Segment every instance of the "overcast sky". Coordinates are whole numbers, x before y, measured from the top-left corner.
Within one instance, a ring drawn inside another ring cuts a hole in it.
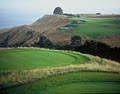
[[[44,15],[45,14],[51,14],[53,12],[54,8],[58,6],[63,7],[61,8],[65,11],[63,12],[74,13],[94,13],[98,12],[105,13],[120,13],[120,0],[0,0],[0,11],[3,12],[7,12],[22,13],[27,14],[31,13],[35,14],[39,14],[39,13]]]
[[[99,13],[105,14],[120,13],[120,0],[0,0],[0,28],[9,28],[15,26],[17,26],[27,24],[31,24],[33,23],[40,18],[46,14],[52,14],[55,7],[61,7],[63,9],[64,13],[83,14],[81,13],[96,13],[101,12]]]

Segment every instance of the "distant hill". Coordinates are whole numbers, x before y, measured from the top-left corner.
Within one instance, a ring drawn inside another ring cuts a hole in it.
[[[81,23],[77,23],[79,24],[74,23],[73,19],[71,20],[67,18],[70,17],[77,17],[78,15],[78,19],[77,20],[81,17],[83,18],[86,17],[93,17],[91,18],[98,17],[119,17],[119,15],[107,15],[85,14],[75,15],[71,14],[64,14],[62,15],[46,15],[39,19],[37,21],[30,25],[25,25],[17,27],[16,27],[9,29],[4,29],[0,30],[0,47],[9,47],[26,46],[32,46],[36,43],[40,41],[40,37],[43,36],[44,36],[55,45],[67,45],[71,44],[71,38],[76,34],[72,33],[68,33],[64,32],[66,28],[65,27],[66,26],[76,25],[75,24],[78,26]],[[119,37],[120,35],[114,35],[110,37],[105,37],[97,39],[94,39],[101,42],[103,42],[114,47],[120,47],[119,43],[120,43]],[[90,38],[83,36],[79,35],[81,38],[82,43],[83,43]],[[64,28],[65,29],[59,31],[58,28],[60,27],[64,27]],[[74,18],[75,20],[77,19],[75,18]],[[80,21],[78,21],[78,22],[82,22]],[[83,30],[82,32],[84,33]],[[77,30],[76,28],[75,30]]]
[[[16,27],[10,29],[0,30],[0,45],[1,47],[12,46],[30,46],[34,44],[35,42],[39,41],[40,37],[41,36],[45,36],[49,38],[53,43],[65,44],[69,43],[70,37],[74,35],[72,34],[66,34],[62,32],[58,32],[55,30],[59,27],[65,26],[66,25],[72,22],[65,17],[67,16],[59,15],[45,15],[43,18],[39,19],[34,23],[31,25],[27,25]],[[63,38],[64,36],[65,38],[65,39]]]

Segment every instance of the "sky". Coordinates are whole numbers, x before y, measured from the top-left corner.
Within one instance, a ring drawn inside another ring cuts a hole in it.
[[[60,7],[62,8],[64,13],[72,13],[76,14],[87,13],[97,13],[99,12],[103,14],[109,14],[116,13],[116,14],[120,13],[120,0],[0,0],[0,21],[6,23],[5,21],[7,21],[4,19],[11,20],[20,18],[18,19],[21,21],[25,18],[24,20],[30,23],[36,20],[46,14],[52,14],[55,7]],[[20,20],[21,18],[22,20]],[[18,20],[14,20],[16,21]]]
[[[32,14],[30,13],[37,14],[51,14],[53,11],[55,7],[60,6],[62,9],[63,7],[64,12],[73,13],[80,13],[84,12],[89,13],[99,12],[106,13],[119,13],[120,9],[120,0],[0,0],[0,11],[5,12],[13,12],[17,13]]]

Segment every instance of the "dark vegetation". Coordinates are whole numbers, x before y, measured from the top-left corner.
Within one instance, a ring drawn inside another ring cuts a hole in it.
[[[46,48],[50,48],[54,47],[53,43],[48,39],[44,36],[41,36],[38,42],[36,42],[31,46],[37,47]]]
[[[53,14],[63,14],[63,9],[62,11],[61,7],[56,7],[54,10]]]
[[[73,14],[64,13],[62,14],[70,17],[80,17],[80,14],[77,15]]]
[[[100,13],[96,13],[96,15],[103,15]]]
[[[71,45],[73,45],[77,46],[81,44],[81,37],[77,36],[73,36],[71,39]]]
[[[0,47],[7,47],[8,42],[9,38],[9,36],[7,36],[5,40],[1,43],[0,42]]]
[[[99,56],[103,58],[105,58],[113,60],[120,62],[120,48],[114,47],[112,47],[104,43],[99,42],[95,41],[91,40],[93,41],[86,41],[84,44],[77,47],[76,46],[74,50],[79,52],[86,53]]]

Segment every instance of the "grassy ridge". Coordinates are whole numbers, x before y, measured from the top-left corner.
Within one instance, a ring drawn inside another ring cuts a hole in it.
[[[46,50],[28,49],[8,49],[10,50],[6,50],[0,51],[0,70],[18,70],[38,68],[43,68],[47,67],[60,66],[72,64],[85,63],[89,61],[89,59],[81,55],[79,55],[67,52],[53,51]]]
[[[10,89],[3,91],[3,92],[8,94],[12,93],[13,94],[20,93],[29,94],[33,93],[36,94],[41,93],[39,94],[48,93],[71,93],[69,92],[75,93],[87,93],[87,92],[91,93],[95,92],[94,93],[108,92],[107,93],[112,91],[113,92],[120,92],[120,90],[118,89],[120,85],[120,75],[116,73],[111,73],[95,72],[77,72],[73,73],[69,73],[60,75],[53,76],[43,79],[42,79],[39,81],[34,82],[18,87]],[[89,87],[86,86],[89,85],[91,89],[94,89],[92,90],[88,89],[84,89]],[[78,90],[74,90],[76,87],[76,89],[80,89],[81,88],[82,90],[81,92]],[[65,84],[66,85],[72,85],[69,87],[65,87]],[[99,91],[96,91],[95,88],[98,88],[99,88]],[[101,91],[104,87],[104,91],[103,92]],[[76,82],[80,84],[75,85]],[[106,82],[112,82],[110,83],[103,83]],[[70,87],[72,86],[73,84],[74,88]],[[105,87],[107,86],[111,87],[110,88]],[[59,89],[61,88],[59,87],[64,87],[64,88]],[[95,87],[95,83],[97,86]],[[84,82],[84,87],[83,85]],[[102,84],[97,84],[100,83]],[[78,86],[79,86],[81,87],[77,87]],[[107,90],[109,89],[110,91]],[[54,91],[57,90],[59,91]],[[115,83],[116,81],[116,85]],[[91,84],[88,84],[89,83]],[[110,89],[111,88],[111,91]],[[68,90],[70,91],[67,91]],[[78,91],[80,92],[77,92]]]
[[[68,18],[74,22],[66,26],[69,27],[73,27],[73,29],[68,30],[64,30],[65,32],[72,33],[80,35],[83,35],[91,37],[100,37],[112,35],[120,34],[120,29],[119,31],[120,25],[120,19],[119,17],[115,18],[83,18],[71,17],[73,18]],[[78,20],[82,20],[86,22],[83,24],[78,24],[77,21],[80,21]]]

